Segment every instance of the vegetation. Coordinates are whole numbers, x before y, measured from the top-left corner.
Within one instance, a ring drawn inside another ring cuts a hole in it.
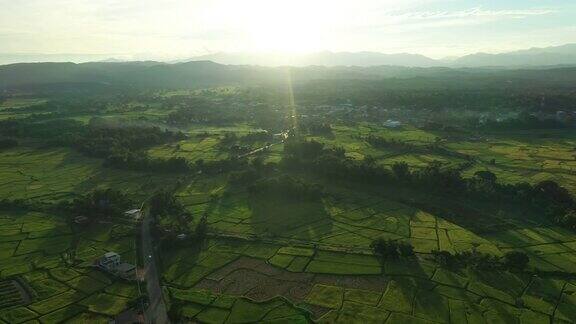
[[[6,102],[23,102],[17,109],[0,107],[0,277],[6,306],[0,310],[0,321],[81,322],[107,321],[126,309],[138,309],[149,300],[131,283],[92,269],[94,261],[108,251],[118,252],[127,263],[146,257],[139,248],[140,223],[124,215],[128,209],[141,208],[152,224],[154,252],[169,315],[174,322],[376,322],[386,318],[388,322],[570,322],[575,316],[573,265],[576,255],[576,183],[573,129],[564,121],[557,120],[552,106],[569,108],[572,94],[562,89],[552,90],[553,80],[538,81],[529,92],[522,83],[524,71],[495,72],[479,81],[470,70],[472,82],[448,77],[387,80],[317,80],[304,83],[302,71],[294,72],[293,103],[283,84],[270,82],[264,86],[161,89],[154,81],[122,91],[74,89],[66,93],[44,91],[32,100],[33,87],[24,94],[12,89],[4,94]],[[20,281],[31,299],[19,299],[4,282]],[[498,82],[512,79],[518,81],[502,92]]]
[[[389,240],[385,240],[381,238],[372,242],[371,246],[374,252],[374,254],[381,258],[383,261],[388,260],[395,260],[401,258],[411,257],[414,256],[414,251],[413,247],[409,244],[402,242],[398,242]]]
[[[89,218],[95,220],[110,218],[118,218],[122,216],[124,212],[133,207],[134,203],[124,192],[113,189],[98,189],[72,201],[70,209],[75,215],[81,215]]]

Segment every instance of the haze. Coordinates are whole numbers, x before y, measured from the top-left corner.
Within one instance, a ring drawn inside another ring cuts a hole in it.
[[[170,60],[219,52],[262,52],[305,53],[320,51],[370,51],[386,53],[416,53],[438,58],[481,52],[497,53],[536,46],[543,47],[576,42],[576,4],[570,0],[532,1],[509,0],[505,1],[389,0],[331,1],[277,1],[249,0],[245,1],[207,0],[188,1],[180,0],[159,1],[143,0],[112,1],[64,0],[38,0],[16,1],[0,0],[0,54],[75,54],[93,58],[144,59]]]

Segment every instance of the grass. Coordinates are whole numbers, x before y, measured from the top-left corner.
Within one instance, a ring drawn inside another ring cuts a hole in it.
[[[340,263],[334,262],[330,262],[318,260],[311,260],[306,269],[307,272],[323,274],[351,274],[381,274],[381,268],[378,266],[373,266],[354,264]]]
[[[283,302],[279,301],[275,301],[264,303],[255,303],[245,299],[238,299],[234,304],[231,311],[228,321],[232,323],[252,323],[260,321],[269,311],[279,306]]]
[[[130,283],[117,282],[105,288],[105,292],[110,294],[128,298],[134,298],[138,296],[139,294],[136,284]]]
[[[54,312],[50,313],[39,318],[40,322],[45,323],[61,323],[83,312],[86,308],[76,305],[72,305],[69,307],[63,308]]]
[[[99,187],[110,187],[121,188],[133,194],[137,197],[145,197],[150,194],[155,186],[150,186],[151,182],[157,185],[171,183],[171,176],[149,175],[143,177],[143,173],[103,168],[101,160],[85,157],[69,149],[43,149],[31,148],[22,146],[14,149],[0,152],[0,177],[3,181],[0,185],[0,195],[5,198],[14,199],[30,199],[42,202],[52,202],[64,199],[70,199],[81,193],[89,191]]]
[[[29,306],[30,309],[40,314],[47,314],[59,309],[67,306],[76,302],[85,297],[85,295],[73,290],[68,291],[43,300],[34,303]]]
[[[314,254],[314,250],[313,249],[294,247],[283,247],[278,250],[279,255],[280,254],[285,254],[289,255],[298,256],[310,257]]]
[[[278,267],[285,268],[289,266],[295,258],[295,257],[291,255],[286,255],[278,254],[274,256],[269,260],[270,264],[271,264]]]
[[[68,286],[58,281],[49,278],[47,279],[42,279],[34,281],[29,282],[29,284],[36,293],[39,299],[43,299],[63,292],[69,289]]]
[[[125,225],[98,225],[83,230],[76,255],[80,264],[73,266],[65,265],[63,258],[59,253],[63,247],[67,250],[71,247],[72,231],[61,216],[43,213],[13,210],[14,211],[0,211],[0,235],[7,234],[14,241],[2,242],[18,245],[17,251],[25,251],[26,253],[7,254],[0,264],[0,276],[5,277],[19,275],[26,286],[30,287],[33,292],[33,301],[25,308],[13,307],[0,314],[6,318],[17,316],[27,320],[34,319],[44,323],[58,323],[80,315],[88,309],[100,312],[108,316],[114,316],[125,309],[128,301],[137,297],[136,288],[129,284],[117,282],[113,284],[108,276],[96,270],[90,270],[85,267],[92,264],[93,260],[103,254],[106,247],[132,253],[134,247],[124,237],[133,233],[133,227]],[[1,319],[8,322],[16,322],[16,319]],[[86,250],[92,250],[93,253],[85,254]]]
[[[190,290],[185,290],[174,288],[169,289],[171,297],[177,299],[202,305],[209,305],[217,298],[213,294],[208,291]]]
[[[344,300],[368,305],[375,306],[377,305],[383,293],[378,292],[358,289],[345,289]]]
[[[97,313],[106,315],[113,316],[118,314],[125,309],[129,301],[129,299],[112,295],[105,293],[99,293],[91,296],[81,301],[79,304],[87,307],[91,311]]]
[[[98,314],[86,312],[84,312],[68,320],[67,323],[72,324],[84,324],[88,323],[101,324],[105,324],[110,322],[110,318],[106,316]]]
[[[37,313],[25,307],[17,307],[19,308],[4,309],[0,311],[0,318],[8,323],[22,323],[37,317]]]
[[[216,238],[209,240],[207,249],[198,253],[186,248],[163,252],[164,270],[162,274],[172,299],[185,303],[181,313],[190,319],[204,322],[307,321],[302,311],[288,303],[258,302],[199,289],[196,285],[209,289],[207,275],[227,277],[218,271],[243,256],[269,262],[251,270],[280,281],[286,278],[325,278],[299,282],[308,288],[294,299],[299,303],[334,309],[326,318],[343,322],[423,322],[427,319],[439,322],[509,321],[538,322],[558,308],[555,314],[558,319],[574,319],[576,301],[569,292],[573,285],[564,279],[530,278],[512,273],[491,272],[481,273],[448,271],[424,260],[429,252],[436,249],[458,252],[476,250],[498,255],[515,249],[530,253],[530,266],[555,271],[571,271],[576,260],[576,235],[535,218],[515,217],[499,206],[487,210],[507,226],[495,229],[496,222],[493,218],[468,221],[460,217],[449,219],[426,211],[403,198],[407,196],[435,205],[450,207],[452,201],[414,195],[401,189],[340,182],[336,179],[323,180],[304,173],[304,180],[324,185],[327,193],[320,201],[298,202],[248,193],[242,188],[229,187],[227,175],[194,175],[194,182],[184,181],[176,193],[193,216],[192,229],[202,215],[207,215],[211,235],[238,236],[246,241]],[[127,258],[135,258],[133,247],[134,227],[121,225],[98,225],[81,235],[76,253],[81,265],[66,268],[60,254],[72,246],[74,235],[64,220],[57,215],[36,212],[16,213],[0,211],[0,278],[20,276],[37,292],[37,298],[27,308],[15,306],[0,311],[0,320],[11,323],[17,318],[54,322],[69,319],[73,322],[104,322],[121,311],[138,294],[134,285],[114,281],[106,275],[84,268],[106,251],[117,251]],[[173,187],[179,177],[102,168],[102,160],[87,158],[69,149],[32,147],[27,144],[0,153],[0,196],[12,199],[20,198],[39,203],[51,203],[69,199],[98,187],[122,188],[138,200],[159,188]],[[443,145],[451,150],[476,156],[477,162],[463,173],[467,178],[480,170],[492,170],[502,183],[531,182],[552,178],[576,193],[573,154],[574,140],[563,134],[554,134],[553,138],[543,139],[534,134],[492,134],[487,142],[471,142],[449,139]],[[388,166],[396,162],[408,162],[414,170],[436,159],[450,166],[463,162],[457,158],[432,154],[413,154],[374,148],[360,138],[371,134],[421,145],[432,143],[438,135],[408,126],[402,129],[390,130],[371,123],[361,123],[355,126],[334,125],[334,138],[317,137],[329,146],[343,146],[351,159],[358,160],[371,154],[379,165]],[[246,133],[255,129],[247,124],[222,127],[198,125],[188,129],[190,136],[207,130],[211,134],[205,138],[193,136],[179,143],[154,147],[148,151],[154,157],[184,157],[190,161],[228,158],[228,153],[217,147],[224,131]],[[412,243],[420,259],[400,262],[386,261],[383,265],[371,255],[370,242],[379,237]],[[270,162],[282,159],[282,147],[278,145],[264,157]],[[162,111],[149,109],[141,115],[162,117]],[[160,219],[162,226],[177,225],[172,217]],[[358,284],[367,278],[379,284]],[[137,118],[137,113],[127,113],[125,118]],[[256,287],[248,296],[268,287]],[[289,292],[279,290],[278,295],[286,297]],[[514,306],[521,299],[525,308]],[[89,116],[77,116],[87,122]],[[479,202],[473,208],[484,209]],[[494,157],[496,164],[488,163]]]
[[[378,306],[380,308],[390,311],[406,313],[411,313],[412,307],[412,302],[416,292],[412,285],[404,281],[398,281],[392,280],[388,285],[386,289]]]
[[[67,280],[67,284],[74,289],[82,292],[87,294],[91,294],[101,290],[107,286],[107,284],[103,283],[88,276],[80,276],[68,281]]]
[[[341,306],[343,301],[344,291],[341,287],[331,286],[317,284],[313,287],[311,291],[306,298],[306,302],[310,304],[330,308],[335,309],[339,309]]]
[[[375,307],[366,305],[365,304],[348,301],[345,301],[339,315],[338,320],[339,322],[352,323],[376,323],[380,322],[385,319],[389,316],[389,312],[383,311]]]
[[[228,317],[230,312],[229,310],[213,307],[206,308],[195,317],[202,322],[213,324],[217,324],[224,323]]]
[[[54,268],[56,269],[51,269],[49,272],[51,276],[60,281],[68,281],[80,276],[80,273],[72,269],[68,268]]]

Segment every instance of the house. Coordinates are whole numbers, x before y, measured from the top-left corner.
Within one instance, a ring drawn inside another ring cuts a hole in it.
[[[107,271],[112,272],[116,271],[121,262],[120,255],[114,252],[107,252],[98,261],[98,266],[103,269]]]
[[[106,252],[97,262],[97,266],[103,270],[122,278],[127,279],[134,279],[136,276],[136,269],[135,265],[125,262],[121,262],[121,258],[119,254],[115,252]]]
[[[390,128],[397,128],[401,126],[402,125],[400,121],[396,121],[391,119],[388,119],[387,121],[383,123],[383,126]]]
[[[124,213],[125,216],[132,218],[132,219],[137,221],[141,219],[142,213],[141,209],[132,209],[125,212]]]
[[[76,216],[74,219],[74,223],[79,224],[84,224],[88,222],[90,220],[85,216]]]

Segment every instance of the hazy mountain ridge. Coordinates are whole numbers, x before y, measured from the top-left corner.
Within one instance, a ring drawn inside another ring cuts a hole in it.
[[[451,67],[532,66],[576,65],[576,44],[566,44],[566,45],[542,48],[534,48],[498,54],[478,53],[455,58],[451,60],[437,60],[418,54],[401,53],[395,54],[388,54],[373,52],[322,52],[290,56],[270,54],[260,54],[252,55],[244,53],[216,53],[194,57],[189,60],[209,60],[223,64],[249,65],[280,66],[284,65],[299,66],[321,65],[326,66],[374,66],[387,65],[413,67]]]
[[[258,54],[242,53],[215,53],[167,62],[172,64],[193,61],[211,61],[222,64],[231,65],[242,65],[276,67],[281,66],[293,66],[297,67],[320,66],[334,67],[339,66],[356,66],[360,67],[379,66],[428,67],[531,67],[543,66],[576,65],[576,44],[565,44],[567,45],[539,48],[533,48],[498,54],[478,53],[447,59],[433,59],[420,54],[401,53],[393,54],[388,54],[373,52],[331,52],[327,51],[307,54],[294,54],[262,53]],[[0,64],[20,62],[24,63],[45,62],[83,62],[126,63],[131,61],[102,55],[82,55],[64,54],[60,55],[52,54],[45,55],[37,54],[0,54]]]
[[[478,53],[464,56],[454,60],[453,65],[456,66],[476,67],[483,66],[540,66],[563,65],[576,65],[576,44],[566,44],[566,45],[542,48],[534,48],[499,54]]]
[[[28,63],[0,66],[0,89],[10,89],[26,87],[35,87],[60,84],[107,87],[189,88],[224,85],[252,85],[277,83],[282,84],[288,80],[288,73],[292,82],[304,82],[312,80],[395,80],[395,84],[409,83],[445,87],[482,86],[486,87],[505,86],[527,86],[544,82],[561,87],[576,83],[576,68],[501,69],[495,68],[447,68],[443,67],[415,68],[394,66],[352,67],[340,66],[332,67],[320,66],[298,67],[270,67],[239,65],[225,65],[207,61],[195,61],[191,62],[170,64],[160,62],[94,63]]]
[[[374,52],[320,52],[316,53],[295,55],[265,54],[227,53],[218,53],[200,56],[192,58],[191,60],[208,60],[223,64],[244,65],[281,66],[287,65],[292,66],[370,66],[389,65],[413,67],[430,67],[439,65],[437,61],[420,54],[410,54],[406,53],[392,54],[386,54]]]

